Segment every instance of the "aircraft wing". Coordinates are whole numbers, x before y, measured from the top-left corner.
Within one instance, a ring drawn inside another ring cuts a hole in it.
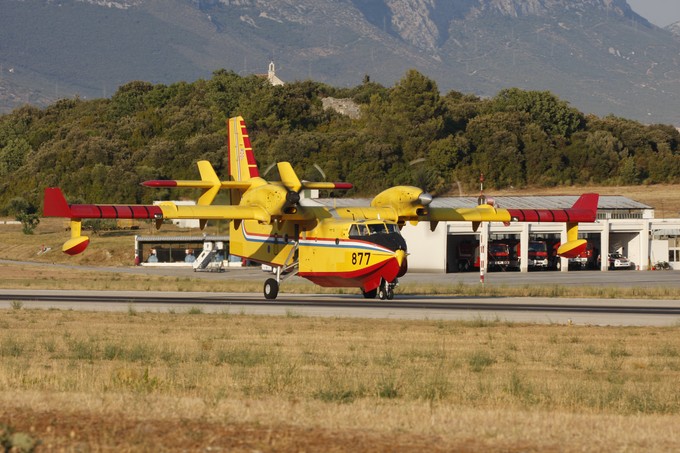
[[[504,222],[563,222],[567,223],[592,222],[596,221],[597,206],[599,199],[599,194],[583,194],[572,207],[565,209],[501,209],[485,204],[472,208],[428,208],[425,215],[419,217],[418,221],[460,221],[483,222],[487,221]]]
[[[433,230],[439,221],[464,221],[471,222],[475,231],[481,222],[559,222],[566,223],[567,229],[567,241],[563,243],[557,251],[558,255],[568,258],[575,257],[586,248],[586,240],[578,238],[578,222],[592,222],[596,221],[599,195],[592,193],[581,195],[572,207],[564,209],[501,209],[488,204],[483,204],[473,208],[448,208],[430,207],[432,197],[416,187],[398,186],[386,190],[382,192],[372,200],[371,207],[381,218],[393,220],[401,224],[408,222],[414,223],[423,222],[429,222]]]
[[[102,218],[113,219],[148,219],[159,220],[170,219],[237,220],[244,220],[251,219],[266,222],[270,222],[270,215],[263,209],[258,207],[213,205],[178,205],[172,202],[162,202],[157,205],[108,205],[86,204],[68,204],[59,188],[45,188],[44,217],[61,217],[73,219],[98,219]]]
[[[71,219],[71,239],[63,245],[62,250],[67,253],[73,255],[83,252],[89,243],[89,237],[81,235],[81,219],[151,219],[156,221],[158,226],[165,219],[198,219],[202,222],[217,219],[246,220],[251,219],[269,223],[272,219],[267,211],[257,206],[179,205],[172,202],[163,202],[157,205],[109,205],[87,204],[68,204],[60,188],[45,188],[43,216],[48,217],[61,217]]]

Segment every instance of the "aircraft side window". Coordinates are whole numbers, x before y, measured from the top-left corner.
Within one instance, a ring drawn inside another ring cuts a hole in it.
[[[367,228],[366,225],[362,224],[360,224],[359,226],[358,224],[359,234],[359,235],[363,236],[367,236],[369,233]]]
[[[360,235],[358,226],[356,224],[352,224],[349,231],[349,236],[358,236]]]

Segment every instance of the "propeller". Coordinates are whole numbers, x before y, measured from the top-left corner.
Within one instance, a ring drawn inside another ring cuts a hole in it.
[[[351,183],[337,182],[313,182],[300,180],[289,162],[279,162],[270,166],[264,171],[265,176],[276,164],[280,178],[280,182],[260,184],[252,190],[244,194],[244,199],[249,203],[263,207],[271,216],[279,216],[283,214],[294,214],[297,212],[299,203],[301,198],[300,192],[304,189],[337,190],[347,190],[353,187]],[[323,173],[315,163],[315,167],[325,177]]]
[[[277,165],[283,186],[287,189],[286,199],[286,203],[293,206],[298,204],[300,200],[300,195],[299,193],[303,186],[289,162],[278,162]]]

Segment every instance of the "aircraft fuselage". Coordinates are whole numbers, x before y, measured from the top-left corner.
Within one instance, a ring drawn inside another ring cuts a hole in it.
[[[406,271],[406,258],[407,246],[395,222],[372,219],[355,220],[332,215],[324,208],[315,208],[314,211],[324,210],[322,212],[300,212],[301,216],[307,214],[311,220],[298,222],[276,222],[265,224],[251,220],[231,222],[230,235],[230,253],[262,263],[285,268],[297,263],[298,275],[324,287],[360,287],[366,292],[377,289],[382,280],[392,282]]]

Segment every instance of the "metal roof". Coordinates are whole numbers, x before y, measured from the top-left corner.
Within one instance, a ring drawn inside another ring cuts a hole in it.
[[[553,196],[547,195],[545,196],[508,196],[486,197],[493,200],[496,207],[508,209],[561,209],[570,208],[580,196],[574,195]],[[600,195],[598,205],[598,210],[635,210],[654,209],[649,206],[623,196]],[[431,205],[432,207],[465,208],[474,207],[478,205],[477,197],[440,197],[434,199]],[[371,199],[365,198],[323,198],[314,200],[325,206],[330,207],[369,206]]]

